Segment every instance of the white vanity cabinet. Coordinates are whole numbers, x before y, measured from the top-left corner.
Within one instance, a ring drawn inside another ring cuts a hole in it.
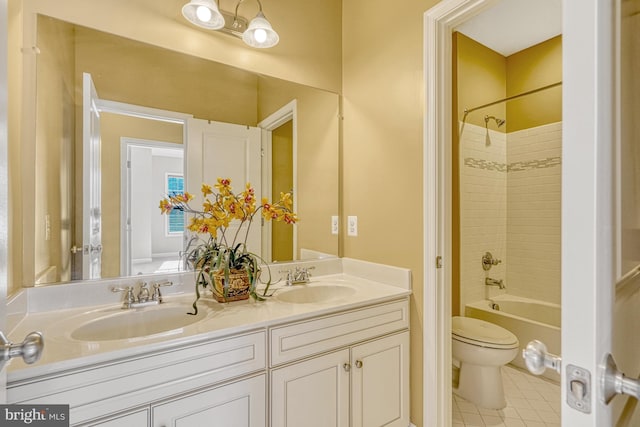
[[[236,314],[243,319],[255,313],[254,322],[239,324],[186,341],[176,339],[110,352],[89,353],[86,357],[62,360],[10,375],[7,387],[7,402],[18,404],[70,404],[70,420],[73,427],[197,427],[209,425],[229,427],[336,427],[409,426],[409,302],[406,294],[375,299],[368,303],[341,309],[321,305],[304,309],[276,301],[254,306],[246,305],[226,308],[228,318]],[[278,317],[264,320],[265,314]]]
[[[405,427],[409,425],[409,355],[408,302],[404,300],[274,328],[270,330],[272,368],[270,372],[271,410],[271,427],[339,427],[400,426]]]
[[[159,405],[169,399],[179,398],[174,407],[187,406],[200,402],[200,411],[206,411],[212,404],[206,399],[199,400],[198,391],[206,390],[207,396],[228,393],[224,390],[237,390],[248,386],[242,381],[252,375],[260,375],[264,378],[266,370],[266,332],[264,329],[152,352],[17,381],[10,381],[7,387],[8,403],[70,404],[71,426],[109,426],[146,427],[150,425],[145,413],[147,407],[162,412]],[[264,385],[258,398],[265,399]],[[249,426],[261,427],[265,424],[255,423]],[[219,384],[224,384],[227,389],[223,389]]]
[[[150,408],[148,407],[141,410],[133,412],[112,416],[105,419],[98,420],[88,423],[82,425],[82,427],[121,427],[125,426],[130,427],[146,427],[149,425],[150,415]]]
[[[194,392],[162,404],[154,405],[152,409],[152,427],[191,427],[213,425],[228,427],[266,427],[266,374],[258,376],[234,382],[230,384],[202,391]]]

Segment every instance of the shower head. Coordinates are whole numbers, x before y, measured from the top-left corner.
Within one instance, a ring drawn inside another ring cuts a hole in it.
[[[494,116],[485,115],[485,119],[484,117],[485,123],[485,127],[487,127],[490,120],[494,120],[498,128],[505,124],[506,121],[503,119],[497,118]]]

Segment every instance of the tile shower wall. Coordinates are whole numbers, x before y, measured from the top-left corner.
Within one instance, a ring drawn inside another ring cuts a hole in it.
[[[482,269],[481,259],[485,252],[489,251],[503,263],[491,269],[491,277],[498,279],[506,279],[507,253],[506,249],[507,217],[506,211],[507,195],[506,134],[467,123],[461,132],[460,145],[460,266],[460,279],[461,285],[460,294],[461,314],[466,303],[486,298],[486,292],[494,292],[483,284],[487,273]]]
[[[481,300],[505,291],[484,285],[485,276],[504,280],[508,293],[560,304],[560,213],[561,169],[561,122],[506,134],[466,123],[461,133],[460,144],[460,228],[460,249],[461,313],[467,302]],[[481,257],[487,250],[503,262],[486,273],[481,267]]]
[[[562,123],[560,122],[529,129],[510,133],[507,138],[508,177],[507,182],[507,250],[509,254],[509,263],[507,267],[507,281],[509,293],[521,296],[560,304],[561,294],[561,159]]]

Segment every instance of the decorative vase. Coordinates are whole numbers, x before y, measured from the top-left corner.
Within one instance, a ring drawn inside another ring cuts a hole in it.
[[[213,275],[214,281],[212,288],[214,298],[219,302],[228,302],[249,299],[251,284],[247,270],[242,270],[230,269],[228,277],[229,282],[225,293],[225,277],[224,270],[216,270]]]

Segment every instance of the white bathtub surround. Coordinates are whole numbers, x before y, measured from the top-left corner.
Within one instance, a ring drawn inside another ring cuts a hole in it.
[[[487,300],[482,300],[467,304],[464,315],[487,321],[500,326],[510,331],[517,336],[520,343],[519,355],[510,363],[522,369],[527,369],[521,357],[522,350],[526,347],[527,343],[535,339],[544,342],[550,353],[561,356],[561,338],[560,317],[561,309],[560,305],[506,294]],[[541,375],[551,380],[559,382],[560,378],[556,372],[548,369]],[[497,304],[501,310],[492,310],[492,304]]]
[[[460,137],[460,161],[459,165],[460,177],[460,312],[464,314],[464,307],[466,303],[479,300],[501,292],[500,289],[487,287],[484,283],[485,277],[491,277],[495,279],[506,279],[506,270],[508,263],[506,246],[507,218],[507,193],[506,134],[466,123]],[[488,250],[495,257],[503,262],[487,272],[482,269],[481,258]],[[491,144],[487,146],[487,134]]]
[[[560,304],[560,236],[561,136],[562,122],[506,134],[488,130],[490,144],[487,146],[487,129],[467,123],[461,135],[460,172],[460,220],[461,234],[460,261],[461,313],[467,303],[497,296],[504,293]],[[486,272],[481,268],[480,259],[487,250],[503,262]],[[506,290],[484,286],[485,277],[505,280]]]
[[[561,302],[561,241],[561,184],[562,122],[547,125],[516,132],[509,133],[507,137],[507,155],[509,166],[507,185],[507,250],[509,257],[506,276],[509,294],[560,304]]]

